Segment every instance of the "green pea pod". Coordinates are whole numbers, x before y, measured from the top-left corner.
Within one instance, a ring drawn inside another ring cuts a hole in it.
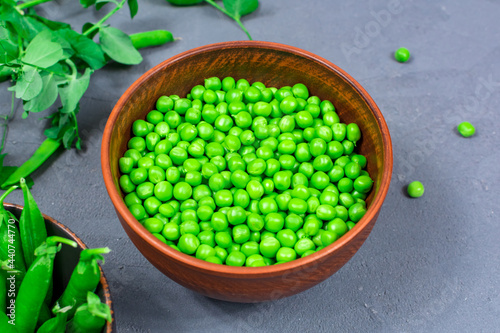
[[[13,325],[11,320],[5,313],[1,312],[0,313],[0,332],[5,333],[16,333],[18,332],[16,328],[17,327]]]
[[[71,307],[66,307],[64,308],[60,308],[54,309],[55,317],[52,318],[46,321],[41,325],[37,331],[37,333],[64,333],[66,329],[67,322],[68,316],[68,311]]]
[[[19,333],[33,333],[35,329],[40,312],[48,291],[52,278],[55,254],[61,249],[61,244],[66,244],[77,248],[77,243],[68,239],[56,236],[46,237],[46,241],[36,248],[35,252],[36,258],[28,270],[20,287],[16,300],[16,314],[15,321],[16,327]]]
[[[146,47],[159,46],[169,42],[173,42],[175,39],[170,31],[162,30],[153,30],[155,31],[150,31],[133,34],[129,35],[131,39],[133,46],[137,49]]]
[[[62,139],[53,139],[47,138],[34,153],[31,157],[11,174],[4,182],[1,186],[1,188],[5,188],[12,185],[16,184],[20,182],[21,178],[29,176],[33,172],[39,167],[60,147],[62,143]]]
[[[20,276],[21,280],[26,270],[20,234],[18,229],[15,223],[16,219],[14,215],[6,210],[3,205],[4,200],[11,192],[17,188],[17,185],[8,189],[0,198],[0,260],[3,261],[8,260],[12,267],[21,272]]]
[[[26,266],[29,268],[35,259],[35,249],[43,243],[47,237],[47,232],[44,219],[23,177],[20,181],[24,196],[24,207],[21,214],[20,221],[20,229],[22,245],[23,248]]]
[[[91,292],[88,292],[87,297],[87,302],[78,308],[72,320],[68,323],[67,332],[72,333],[98,333],[102,331],[102,329],[106,323],[106,321],[111,322],[111,311],[107,304],[101,302],[98,296]]]
[[[189,6],[201,3],[204,0],[166,0],[170,3],[177,6]]]
[[[83,250],[80,255],[80,259],[72,274],[67,286],[62,295],[56,303],[58,307],[72,307],[68,312],[70,318],[75,313],[76,309],[86,302],[88,292],[94,292],[99,282],[101,276],[98,264],[99,259],[104,263],[103,253],[109,253],[110,249],[106,247],[105,248],[87,249]]]

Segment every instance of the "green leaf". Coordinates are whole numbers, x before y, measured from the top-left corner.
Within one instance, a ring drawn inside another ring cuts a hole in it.
[[[39,95],[27,102],[24,106],[24,111],[35,112],[40,112],[45,110],[51,106],[56,101],[58,93],[58,89],[57,84],[55,77],[51,74],[42,77],[43,86],[42,90]]]
[[[63,136],[63,141],[64,147],[70,147],[75,138],[76,131],[74,127],[72,127],[67,129]]]
[[[76,32],[76,31],[69,29],[62,29],[55,32],[57,34],[61,36],[67,40],[70,44],[76,53],[76,57],[86,62],[92,69],[96,70],[102,68],[106,63],[103,51],[99,45],[89,38]]]
[[[99,33],[101,46],[103,50],[109,57],[117,62],[124,64],[131,65],[139,64],[142,60],[142,57],[139,52],[135,49],[129,36],[117,28],[107,26],[109,27],[101,27]]]
[[[53,21],[46,18],[38,15],[36,14],[31,14],[27,17],[30,17],[42,23],[52,30],[67,29],[71,29],[71,26],[65,22]]]
[[[237,18],[244,16],[253,12],[257,9],[259,4],[258,0],[223,0],[223,4],[226,10],[231,14]]]
[[[20,98],[26,101],[33,99],[41,93],[43,84],[42,79],[37,69],[29,66],[24,66],[23,71],[15,86],[16,98]]]
[[[56,42],[52,42],[52,38],[50,30],[46,30],[41,32],[31,41],[26,50],[26,52],[22,60],[25,63],[41,67],[49,67],[56,63],[64,58],[62,46]]]
[[[95,6],[96,10],[100,10],[103,6],[109,3],[115,3],[113,4],[118,5],[118,3],[114,0],[97,0],[95,4]]]
[[[96,0],[80,0],[81,5],[85,8],[87,8],[95,4],[96,2]]]
[[[89,86],[90,76],[92,73],[91,69],[87,68],[82,76],[77,79],[70,80],[66,86],[59,88],[59,93],[63,107],[60,111],[64,113],[71,112],[75,110],[80,100]]]
[[[130,11],[130,15],[132,19],[137,13],[138,11],[138,4],[137,0],[127,0],[128,6]]]
[[[17,57],[18,53],[17,38],[12,33],[3,23],[0,27],[0,63],[8,63]]]
[[[47,26],[40,22],[30,17],[26,17],[20,14],[14,7],[6,5],[2,3],[2,9],[0,13],[0,22],[5,21],[11,23],[17,33],[22,37],[30,41],[39,33],[44,30],[47,30]]]

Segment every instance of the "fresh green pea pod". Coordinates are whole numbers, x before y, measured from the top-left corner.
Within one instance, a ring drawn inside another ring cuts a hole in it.
[[[20,179],[28,176],[44,163],[61,145],[62,143],[61,139],[54,140],[54,139],[47,138],[34,153],[31,157],[11,174],[4,182],[1,186],[4,189],[9,186],[19,183]]]
[[[204,1],[205,0],[166,0],[170,3],[177,6],[188,6],[198,4]]]
[[[87,249],[83,250],[80,255],[80,259],[72,274],[67,286],[62,295],[56,303],[56,307],[72,307],[68,312],[69,317],[72,317],[78,307],[79,307],[86,302],[88,292],[94,292],[99,282],[101,276],[98,264],[98,260],[104,261],[103,253],[109,253],[111,249],[107,248]]]
[[[34,332],[40,312],[47,294],[52,279],[54,264],[54,259],[56,254],[61,248],[61,244],[66,244],[77,248],[77,243],[68,239],[56,236],[46,237],[46,241],[36,248],[35,252],[36,258],[32,265],[29,268],[20,287],[16,300],[16,314],[15,321],[16,327],[19,333],[30,333]]]
[[[101,302],[98,296],[92,292],[88,292],[87,297],[87,302],[78,308],[74,316],[67,326],[67,333],[98,333],[102,331],[102,329],[106,323],[106,321],[111,322],[111,311],[107,304]]]
[[[13,267],[21,272],[20,277],[23,278],[26,269],[21,241],[20,233],[15,223],[16,219],[14,215],[6,210],[3,205],[4,200],[11,192],[17,188],[17,185],[8,189],[0,198],[0,261],[10,260],[13,264]]]
[[[68,316],[69,318],[68,312],[70,309],[70,307],[65,307],[61,309],[61,308],[54,309],[55,317],[52,318],[46,321],[41,325],[37,331],[37,333],[64,333],[66,329],[67,322]]]
[[[44,219],[23,177],[20,181],[24,197],[24,207],[22,211],[19,223],[20,223],[20,228],[22,247],[24,252],[25,262],[27,267],[31,266],[35,259],[35,249],[45,241],[47,237],[47,232]]]
[[[10,318],[4,313],[0,311],[0,332],[5,333],[16,333],[18,332],[16,328],[11,322],[12,322]]]
[[[137,49],[154,46],[159,46],[169,42],[173,42],[175,40],[171,32],[164,30],[153,30],[155,31],[150,31],[133,34],[129,35],[131,39],[133,46]]]

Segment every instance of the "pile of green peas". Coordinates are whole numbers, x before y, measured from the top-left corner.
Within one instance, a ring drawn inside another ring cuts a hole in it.
[[[119,160],[121,175],[119,182],[125,196],[124,200],[132,215],[159,240],[184,253],[209,262],[234,266],[258,267],[287,262],[309,255],[331,244],[353,227],[366,213],[365,200],[374,183],[365,169],[367,162],[365,157],[354,152],[356,142],[362,137],[358,125],[341,123],[332,103],[310,95],[307,87],[300,83],[279,88],[267,87],[261,82],[250,83],[244,79],[210,77],[201,85],[195,85],[185,99],[176,95],[162,96],[156,101],[156,109],[149,112],[145,119],[136,120],[132,127],[132,137],[128,143],[128,149]]]

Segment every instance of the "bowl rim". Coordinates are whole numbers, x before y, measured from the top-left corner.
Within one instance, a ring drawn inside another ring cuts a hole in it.
[[[112,322],[106,322],[106,333],[111,333],[115,324],[115,317],[113,308],[113,304],[110,293],[109,285],[107,280],[102,269],[101,264],[99,264],[99,268],[101,272],[100,283],[102,286],[104,296],[106,304],[110,307]],[[42,213],[42,215],[45,221],[48,221],[53,224],[67,233],[77,242],[79,248],[84,249],[88,249],[85,243],[70,229],[65,225],[59,222],[53,218],[47,215]],[[4,202],[4,207],[14,209],[21,211],[25,207],[20,205],[11,203]]]
[[[105,185],[111,200],[117,212],[134,232],[157,251],[191,268],[201,272],[209,272],[213,275],[227,277],[243,276],[253,279],[280,275],[288,271],[312,266],[318,261],[333,254],[352,241],[368,226],[370,221],[376,217],[388,192],[392,174],[393,160],[392,146],[389,130],[381,112],[375,102],[363,87],[353,78],[343,70],[329,61],[308,51],[295,47],[279,43],[260,41],[232,41],[205,45],[188,50],[168,58],[141,75],[122,95],[111,112],[104,130],[101,147],[101,166]],[[337,74],[357,91],[367,104],[375,117],[382,136],[384,158],[382,167],[383,171],[379,192],[374,198],[364,217],[347,233],[330,245],[321,250],[303,258],[299,258],[289,262],[276,265],[261,267],[236,267],[211,263],[196,258],[180,252],[163,243],[141,225],[129,211],[114,184],[111,172],[110,150],[111,134],[120,112],[132,94],[151,76],[175,63],[200,53],[233,48],[258,48],[271,49],[293,54],[305,58],[331,70]]]

